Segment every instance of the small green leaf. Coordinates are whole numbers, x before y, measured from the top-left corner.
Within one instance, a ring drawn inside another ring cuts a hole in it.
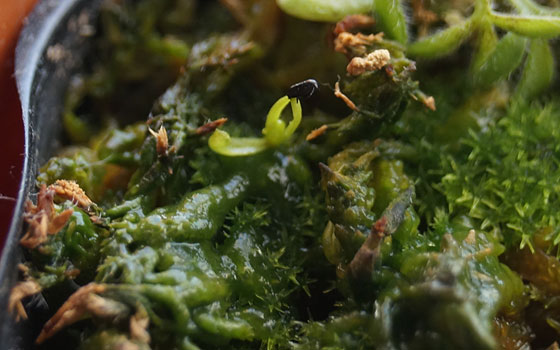
[[[488,21],[483,21],[479,26],[477,33],[478,39],[476,44],[477,44],[471,66],[472,69],[479,69],[481,65],[485,62],[490,55],[495,49],[496,45],[498,42],[498,37],[495,30],[493,25]]]
[[[426,37],[409,45],[407,53],[413,56],[423,58],[436,58],[444,56],[454,51],[469,37],[472,24],[472,21],[467,21],[461,24],[453,26]]]
[[[408,41],[407,24],[406,18],[401,0],[378,0],[372,3],[374,3],[373,9],[379,24],[384,33],[390,38],[404,44]]]
[[[209,147],[216,153],[227,156],[247,156],[261,152],[268,148],[268,145],[265,139],[261,138],[253,138],[247,137],[241,138],[231,137],[227,132],[217,129],[211,136],[208,141]]]
[[[336,22],[348,15],[364,13],[371,11],[373,6],[373,0],[308,0],[277,0],[277,5],[285,12],[295,17],[303,19],[315,21]]]
[[[521,98],[531,98],[537,96],[550,86],[554,75],[554,58],[549,44],[546,40],[540,39],[533,39],[530,43],[527,60],[524,69],[523,74],[517,88],[516,95]]]
[[[70,139],[75,143],[84,143],[88,141],[92,134],[91,130],[91,126],[85,121],[81,119],[72,111],[68,109],[63,115],[63,124],[66,132]]]
[[[487,87],[499,80],[508,77],[521,63],[524,55],[527,39],[512,33],[508,33],[496,44],[494,49],[478,67],[475,66],[473,70],[473,81],[475,85]]]
[[[547,15],[556,16],[560,16],[560,10],[558,9],[548,8],[540,5],[536,3],[531,0],[509,0],[512,4],[517,10],[523,14]]]
[[[542,37],[551,38],[560,35],[560,17],[550,16],[520,15],[503,14],[495,12],[491,12],[489,16],[492,22],[497,26],[505,30],[525,36],[544,38]]]

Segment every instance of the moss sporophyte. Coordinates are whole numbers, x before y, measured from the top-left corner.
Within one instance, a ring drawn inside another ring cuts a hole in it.
[[[8,309],[17,316],[43,323],[36,342],[71,349],[293,349],[538,349],[558,346],[560,323],[560,105],[555,75],[560,16],[556,1],[509,0],[505,1],[387,0],[366,1],[270,0],[224,1],[180,0],[107,0],[100,13],[91,59],[73,79],[64,108],[64,146],[39,170],[37,199],[26,204],[25,231],[21,240],[27,259],[20,266],[20,282],[13,286]],[[32,300],[41,292],[40,310]]]

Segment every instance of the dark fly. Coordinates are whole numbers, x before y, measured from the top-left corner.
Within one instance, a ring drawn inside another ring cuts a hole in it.
[[[309,79],[295,84],[290,87],[287,92],[287,96],[290,98],[298,98],[304,100],[312,96],[319,88],[318,82],[314,79]]]

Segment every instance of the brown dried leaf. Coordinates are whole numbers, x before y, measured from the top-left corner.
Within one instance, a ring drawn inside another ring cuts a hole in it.
[[[55,184],[48,187],[42,184],[37,200],[37,207],[29,199],[26,203],[24,218],[28,225],[28,230],[20,241],[21,245],[29,249],[33,249],[46,241],[48,234],[56,234],[65,226],[73,213],[73,209],[68,209],[57,215],[54,206],[54,195],[59,193],[66,197],[69,193],[67,183],[71,185],[71,182],[62,182],[66,180],[58,180]]]
[[[203,125],[196,129],[196,134],[199,135],[206,135],[214,131],[228,121],[228,119],[226,118],[221,118],[207,123]]]
[[[34,212],[37,213],[44,211],[49,217],[53,216],[55,212],[54,203],[54,197],[55,193],[52,189],[47,187],[42,183],[37,199],[37,205],[34,209]]]
[[[351,99],[347,97],[344,93],[341,92],[339,82],[335,82],[335,88],[334,95],[338,98],[342,99],[343,102],[351,109],[355,111],[359,111],[359,109]]]
[[[27,199],[25,203],[25,209],[24,207],[25,213],[25,215],[29,215],[31,216],[37,213],[38,211],[38,209],[31,200]]]
[[[354,34],[346,32],[342,32],[336,37],[334,41],[335,51],[345,54],[349,54],[352,53],[356,55],[364,55],[367,51],[367,46],[371,45],[382,40],[384,35],[383,32],[376,34],[365,35],[361,33]]]
[[[348,266],[350,271],[354,278],[358,278],[370,274],[374,263],[380,257],[381,253],[380,249],[382,241],[386,235],[387,223],[387,218],[383,216],[374,224],[370,233],[366,240],[362,245]]]
[[[73,210],[71,209],[67,209],[58,215],[57,215],[50,220],[48,224],[47,233],[53,235],[59,232],[66,224],[72,215],[73,214]]]
[[[306,140],[309,141],[310,141],[320,136],[325,133],[328,128],[328,126],[327,125],[323,125],[318,128],[313,130],[306,136]]]
[[[31,296],[40,292],[42,288],[38,283],[32,280],[27,280],[29,281],[20,282],[14,287],[12,288],[9,299],[8,304],[8,311],[11,313],[16,313],[16,321],[19,321],[21,319],[27,319],[27,315],[21,301],[25,298]]]
[[[86,194],[75,181],[67,180],[57,180],[56,182],[48,187],[48,189],[53,191],[56,196],[65,200],[69,200],[77,204],[81,208],[87,212],[94,203]]]
[[[157,133],[150,128],[148,128],[149,132],[156,138],[156,150],[159,156],[166,156],[169,147],[168,136],[166,129],[162,126],[161,126]]]
[[[411,97],[416,100],[420,102],[426,107],[431,110],[434,111],[436,110],[436,104],[435,100],[433,96],[428,96],[421,91],[417,90],[411,94]]]
[[[420,101],[429,109],[433,111],[437,110],[436,109],[436,106],[434,97],[432,96],[428,96],[424,99]]]
[[[140,307],[136,313],[130,319],[130,331],[132,340],[137,340],[144,343],[149,344],[151,340],[150,336],[147,330],[149,323],[149,319],[148,315],[146,311],[143,307]]]
[[[23,277],[27,277],[28,274],[30,269],[27,265],[21,263],[17,265],[18,270],[25,276]]]
[[[20,241],[21,245],[29,249],[33,249],[43,243],[47,240],[48,224],[48,215],[42,211],[30,217],[26,217],[25,219],[29,225],[28,230],[25,234]]]
[[[476,231],[473,229],[471,229],[468,233],[467,237],[465,237],[464,242],[470,245],[474,245],[476,242]]]
[[[97,294],[102,293],[106,291],[106,285],[91,283],[80,288],[73,294],[68,299],[48,322],[44,326],[36,341],[38,345],[55,334],[63,328],[80,320],[88,314],[103,318],[114,318],[119,316],[127,310],[118,302],[103,298]]]
[[[361,14],[355,15],[349,15],[340,21],[336,23],[336,25],[333,31],[334,35],[339,35],[344,32],[349,32],[355,29],[361,29],[368,28],[372,27],[375,23],[375,19],[373,17]]]

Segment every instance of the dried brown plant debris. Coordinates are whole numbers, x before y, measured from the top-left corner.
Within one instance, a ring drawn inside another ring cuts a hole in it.
[[[327,125],[323,125],[313,130],[306,136],[306,140],[309,141],[313,140],[322,135],[327,131],[328,127]]]
[[[34,249],[47,240],[48,236],[58,233],[66,224],[73,213],[73,209],[65,209],[62,213],[57,214],[54,207],[54,196],[56,192],[53,188],[48,188],[42,184],[37,200],[37,206],[28,200],[25,206],[24,220],[28,223],[28,230],[20,241],[21,245],[29,249]]]
[[[354,34],[346,32],[342,32],[334,39],[335,51],[336,51],[347,55],[351,53],[355,55],[364,55],[367,51],[367,46],[371,45],[382,40],[384,35],[382,32],[377,34],[371,34],[367,35],[360,33]]]
[[[151,340],[150,336],[147,330],[149,325],[149,319],[148,315],[146,311],[143,307],[140,307],[136,313],[130,318],[129,327],[130,329],[131,339],[139,341],[143,343],[149,344]]]
[[[370,53],[365,57],[354,57],[347,66],[347,70],[348,74],[355,76],[360,75],[366,72],[379,70],[388,64],[391,58],[389,51],[385,49],[379,49]]]
[[[29,275],[30,267],[26,265],[21,263],[17,265],[18,270],[22,273],[25,278]]]
[[[26,280],[28,281],[19,282],[16,286],[12,288],[9,299],[8,304],[8,311],[11,313],[16,313],[16,321],[23,319],[27,319],[27,314],[25,310],[21,301],[25,298],[34,295],[38,293],[42,290],[41,286],[36,282],[32,280]]]
[[[352,100],[343,93],[340,89],[340,85],[338,81],[335,84],[335,86],[334,95],[338,98],[339,98],[351,109],[355,111],[359,111],[359,109]]]
[[[427,108],[433,111],[437,110],[436,109],[435,100],[433,96],[427,96],[426,98],[421,101]]]
[[[412,2],[413,16],[414,20],[418,27],[418,37],[420,38],[427,35],[432,25],[438,21],[439,19],[438,15],[433,11],[429,10],[425,7],[424,0],[413,0]]]
[[[431,110],[434,111],[436,110],[436,104],[435,100],[433,96],[429,96],[418,90],[414,93],[413,93],[411,97],[416,100],[420,102],[426,107]]]
[[[165,127],[161,126],[157,133],[153,130],[150,128],[148,128],[149,132],[156,138],[156,150],[159,156],[167,156],[167,154],[169,147],[168,135],[166,130]]]
[[[67,180],[57,180],[56,182],[48,187],[48,189],[54,191],[55,195],[55,199],[57,198],[61,198],[65,200],[69,200],[76,204],[77,206],[86,211],[89,211],[92,205],[94,205],[93,201],[92,201],[75,181]]]
[[[369,235],[356,254],[348,266],[349,270],[353,277],[358,278],[371,274],[374,262],[380,258],[381,252],[381,244],[387,233],[387,217],[381,217],[373,226]]]
[[[360,29],[371,28],[375,24],[375,20],[373,17],[361,14],[351,15],[347,16],[343,19],[341,21],[337,22],[333,31],[334,35],[339,35],[344,32],[349,32],[355,29]]]
[[[214,131],[219,127],[226,123],[229,120],[226,118],[221,118],[207,123],[201,126],[196,129],[196,134],[199,135],[206,135]]]
[[[74,323],[88,316],[93,316],[106,319],[114,319],[128,313],[128,308],[122,304],[113,300],[104,298],[98,295],[106,291],[107,287],[102,284],[91,283],[82,287],[69,297],[68,299],[44,326],[36,341],[37,345],[41,343],[52,336],[65,327]]]

